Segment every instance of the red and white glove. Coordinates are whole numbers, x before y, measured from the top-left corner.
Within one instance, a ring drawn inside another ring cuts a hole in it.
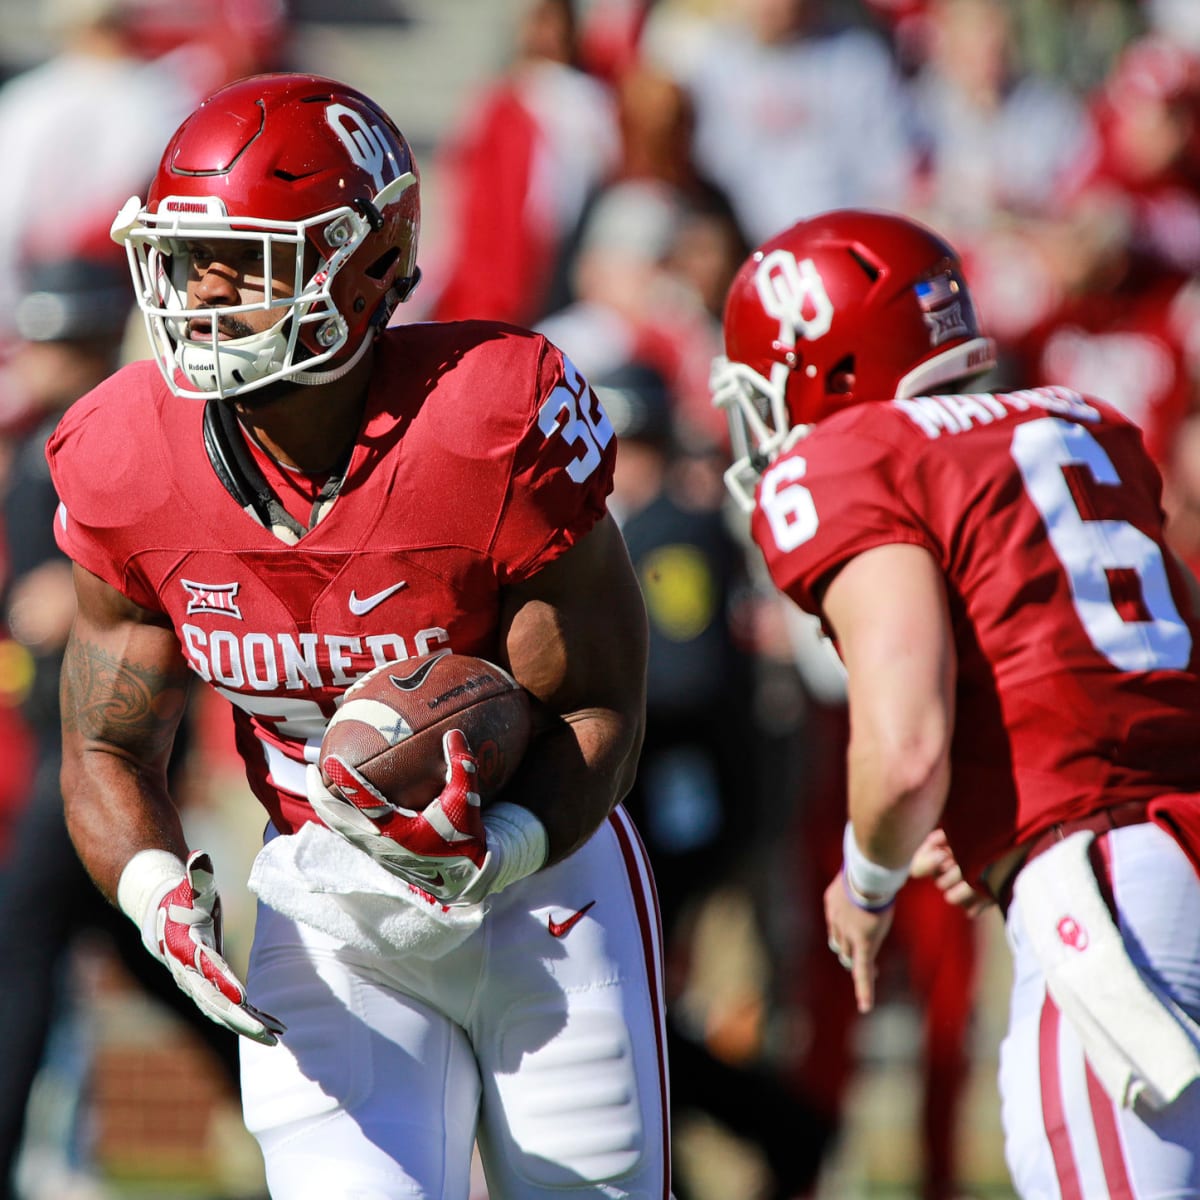
[[[118,889],[119,907],[141,928],[143,940],[150,952],[167,966],[179,988],[187,994],[207,1017],[239,1034],[267,1045],[274,1045],[287,1028],[274,1017],[255,1008],[248,1001],[245,988],[221,955],[221,908],[209,854],[193,850],[184,865],[173,853],[149,849],[134,856],[123,871]]]
[[[339,789],[337,793],[326,786],[315,763],[307,767],[307,791],[310,804],[324,823],[393,874],[450,906],[474,903],[541,867],[546,860],[547,842],[543,825],[530,811],[514,804],[496,803],[482,814],[479,795],[474,789],[478,764],[463,732],[451,729],[442,738],[446,765],[445,788],[420,812],[380,800],[377,791],[366,784],[354,768],[335,758],[326,759],[325,769]]]

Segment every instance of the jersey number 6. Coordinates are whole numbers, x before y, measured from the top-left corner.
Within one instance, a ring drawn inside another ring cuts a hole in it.
[[[1105,450],[1083,425],[1049,416],[1017,427],[1010,450],[1021,472],[1027,494],[1043,518],[1051,544],[1068,577],[1076,610],[1093,647],[1119,670],[1134,672],[1161,669],[1185,670],[1191,658],[1192,639],[1171,595],[1162,550],[1157,542],[1128,522],[1082,516],[1063,470],[1068,466],[1084,467],[1100,486],[1117,486],[1122,482]],[[1127,620],[1114,605],[1108,572],[1122,570],[1134,572],[1149,620]]]
[[[1059,418],[1048,417],[1021,424],[1014,432],[1011,449],[1029,497],[1042,518],[1052,548],[1068,578],[1075,610],[1092,646],[1119,671],[1186,670],[1191,658],[1192,637],[1172,598],[1161,546],[1129,522],[1085,517],[1079,510],[1063,468],[1084,467],[1099,486],[1118,486],[1122,482],[1104,448],[1083,425]],[[764,475],[758,500],[781,552],[793,550],[813,537],[820,523],[811,491],[800,482],[808,468],[802,456],[781,459]],[[1109,572],[1128,571],[1136,576],[1148,620],[1127,620],[1113,601]]]

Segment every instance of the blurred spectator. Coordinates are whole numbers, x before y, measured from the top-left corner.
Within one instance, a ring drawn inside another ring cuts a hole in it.
[[[576,29],[571,0],[528,0],[522,11],[514,61],[508,71],[471,103],[464,125],[450,135],[440,156],[447,196],[445,232],[433,266],[427,272],[427,283],[435,293],[432,319],[488,318],[528,325],[559,304],[562,258],[590,197],[616,168],[619,140],[612,98],[605,86],[576,67]]]
[[[1196,407],[1200,364],[1195,328],[1194,278],[1200,263],[1200,60],[1159,37],[1146,37],[1128,46],[1093,102],[1096,136],[1061,200],[1059,216],[1048,226],[1055,236],[1043,238],[1043,262],[1051,263],[1058,293],[1056,306],[1010,347],[1014,370],[1035,383],[1050,382],[1105,396],[1143,429],[1148,451],[1168,473],[1180,425]]]
[[[920,160],[904,210],[947,232],[963,255],[975,300],[1002,344],[1023,336],[1061,301],[1061,281],[1057,276],[1055,255],[1061,230],[1047,219],[1060,205],[1068,174],[1089,143],[1090,127],[1084,105],[1069,89],[1026,68],[1020,59],[1014,9],[1006,0],[928,0],[923,21],[923,61],[910,82],[913,134]]]
[[[711,19],[701,48],[692,48],[685,59],[676,58],[650,22],[646,36],[647,52],[677,72],[695,107],[694,157],[699,171],[727,194],[745,236],[754,243],[800,217],[841,205],[892,205],[906,190],[912,160],[903,123],[903,93],[887,43],[866,28],[838,28],[826,19],[834,6],[815,0],[741,0],[734,10]]]
[[[724,193],[698,170],[692,153],[695,124],[695,113],[691,98],[683,86],[667,72],[640,59],[628,67],[614,86],[620,141],[620,156],[612,182],[635,180],[656,180],[672,187],[687,199],[718,203],[725,200]]]
[[[1170,448],[1167,464],[1164,507],[1168,515],[1167,533],[1170,546],[1196,572],[1200,572],[1200,414],[1193,414],[1182,423]]]
[[[750,723],[751,665],[734,638],[734,603],[745,582],[744,552],[728,530],[720,509],[696,503],[694,488],[683,487],[685,454],[677,444],[667,380],[652,366],[635,360],[597,377],[594,386],[620,440],[612,503],[646,598],[650,627],[647,728],[637,783],[626,802],[645,840],[655,868],[664,929],[673,930],[686,907],[726,875],[750,840],[755,786]]]
[[[1108,74],[1118,50],[1145,27],[1145,0],[1003,0],[1012,27],[1014,64],[1019,75],[1034,74],[1081,95],[1094,87]],[[933,0],[865,0],[869,7],[889,23],[903,64],[912,70],[926,57],[927,23]],[[1191,6],[1191,0],[1182,0],[1183,4]]]
[[[62,48],[46,62],[13,78],[0,91],[0,159],[5,165],[5,186],[0,197],[0,341],[14,337],[13,321],[24,261],[51,256],[117,254],[107,234],[114,214],[130,195],[144,190],[168,136],[194,103],[195,95],[174,71],[137,58],[133,41],[134,0],[55,0],[47,9]]]
[[[1142,0],[1143,17],[1150,30],[1161,35],[1181,47],[1192,52],[1200,53],[1200,7],[1192,0]]]
[[[1162,469],[1166,469],[1182,420],[1196,407],[1196,377],[1190,367],[1176,308],[1188,277],[1168,269],[1156,269],[1132,254],[1120,231],[1104,230],[1095,213],[1092,221],[1061,225],[1064,239],[1076,260],[1071,278],[1064,275],[1066,290],[1056,310],[1013,347],[1011,370],[1019,370],[1035,384],[1055,383],[1091,394],[1105,393],[1116,407],[1141,426],[1148,451]]]
[[[648,12],[656,0],[587,0],[577,6],[580,27],[579,44],[579,62],[585,71],[614,86],[638,62],[640,37]]]
[[[959,240],[991,225],[1042,213],[1057,199],[1064,172],[1081,153],[1089,129],[1082,104],[1070,90],[1023,68],[1019,58],[1013,7],[1005,0],[928,0],[924,22],[924,60],[911,82],[915,136],[920,157],[911,203],[939,228],[948,228]]]
[[[667,74],[641,61],[627,69],[616,86],[622,153],[614,182],[658,182],[673,191],[680,206],[663,264],[692,288],[705,308],[719,324],[727,288],[748,247],[726,194],[698,171],[692,153],[694,110],[686,90]]]
[[[640,30],[638,60],[681,80],[688,78],[701,58],[709,51],[714,24],[727,16],[730,0],[654,0]]]
[[[926,12],[929,0],[865,0],[865,4],[875,21],[882,24],[886,36],[892,47],[898,68],[906,77],[922,59]]]
[[[32,738],[19,706],[29,682],[29,664],[26,650],[8,636],[6,625],[0,620],[0,761],[6,765],[0,777],[0,875],[4,863],[11,852],[17,826],[26,801],[33,772],[34,751]],[[0,489],[7,477],[9,448],[0,443]],[[0,589],[8,578],[7,549],[0,545]]]
[[[815,1168],[822,1143],[811,1113],[794,1099],[770,1068],[754,1061],[726,1061],[709,1044],[720,1035],[694,1025],[680,1003],[688,982],[693,923],[705,903],[723,888],[746,889],[747,864],[761,857],[764,832],[758,825],[759,763],[752,720],[753,663],[739,642],[737,609],[746,585],[745,551],[729,530],[720,508],[721,476],[715,473],[710,486],[696,480],[714,469],[677,444],[667,381],[651,365],[633,360],[599,377],[594,385],[619,439],[611,508],[620,525],[646,600],[650,631],[646,731],[637,778],[625,802],[644,839],[656,877],[667,964],[667,1020],[672,1099],[676,1112],[702,1112],[761,1147],[774,1179],[773,1197],[790,1197]],[[674,1183],[678,1200],[691,1194],[686,1162],[678,1162]]]
[[[1149,267],[1187,273],[1200,272],[1200,51],[1194,53],[1158,35],[1138,39],[1127,47],[1092,102],[1097,136],[1075,166],[1069,199],[1077,204],[1083,199],[1093,208],[1106,207],[1114,218],[1122,219],[1130,252]]]
[[[592,381],[634,359],[654,366],[665,378],[675,402],[682,435],[708,440],[725,436],[708,396],[708,367],[719,346],[719,326],[690,281],[670,268],[670,259],[690,209],[678,190],[656,180],[629,180],[604,189],[589,210],[571,269],[572,301],[537,323],[537,328],[567,353],[587,378]]]
[[[7,385],[24,389],[20,410],[30,416],[29,431],[19,441],[3,500],[3,523],[11,565],[2,607],[15,645],[25,653],[27,684],[24,713],[35,740],[36,761],[31,790],[0,872],[0,1028],[4,1029],[5,1051],[0,1056],[0,1200],[15,1197],[14,1169],[23,1134],[27,1102],[54,1023],[71,1019],[64,1014],[72,946],[82,932],[102,931],[136,980],[194,1030],[212,1050],[236,1096],[237,1051],[235,1034],[207,1020],[144,950],[137,929],[101,896],[87,875],[67,835],[59,786],[60,744],[58,685],[62,652],[76,610],[70,564],[56,547],[52,528],[57,501],[44,455],[44,442],[67,406],[115,369],[132,297],[124,265],[71,257],[32,264],[24,275],[24,292],[14,314],[21,339],[7,366]],[[66,1192],[63,1179],[38,1178],[34,1195],[54,1200]],[[81,1078],[66,1078],[68,1094],[82,1085]]]
[[[172,70],[184,74],[195,97],[206,95],[225,83],[252,73],[285,68],[290,25],[285,0],[124,0],[130,11],[130,34],[134,52],[145,61],[162,59]]]

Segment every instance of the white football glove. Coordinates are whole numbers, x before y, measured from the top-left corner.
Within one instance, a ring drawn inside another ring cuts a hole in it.
[[[505,802],[491,805],[486,814],[481,813],[480,798],[474,787],[478,765],[463,732],[451,729],[442,737],[446,765],[446,786],[421,812],[389,803],[381,806],[376,789],[353,785],[358,771],[341,761],[327,762],[327,768],[345,779],[345,793],[327,787],[316,764],[308,765],[306,778],[308,801],[324,823],[393,874],[448,905],[474,904],[543,865],[548,846],[543,825],[529,810]],[[362,807],[346,796],[362,798]]]
[[[221,954],[221,909],[209,854],[194,850],[184,864],[168,852],[151,850],[134,855],[122,874],[118,890],[118,904],[141,928],[144,941],[151,953],[167,966],[177,984],[211,1020],[255,1041],[272,1046],[287,1029],[279,1020],[249,1004],[245,988]]]

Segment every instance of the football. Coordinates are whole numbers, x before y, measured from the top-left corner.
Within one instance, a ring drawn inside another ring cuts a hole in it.
[[[483,804],[511,778],[525,751],[532,731],[530,695],[502,668],[481,658],[443,651],[419,657],[385,663],[355,682],[346,692],[342,705],[325,729],[318,760],[325,784],[361,807],[370,809],[371,797],[346,793],[365,787],[375,799],[417,812],[439,795],[445,783],[446,767],[442,743],[445,732],[457,728],[464,733],[478,761],[478,790]]]

